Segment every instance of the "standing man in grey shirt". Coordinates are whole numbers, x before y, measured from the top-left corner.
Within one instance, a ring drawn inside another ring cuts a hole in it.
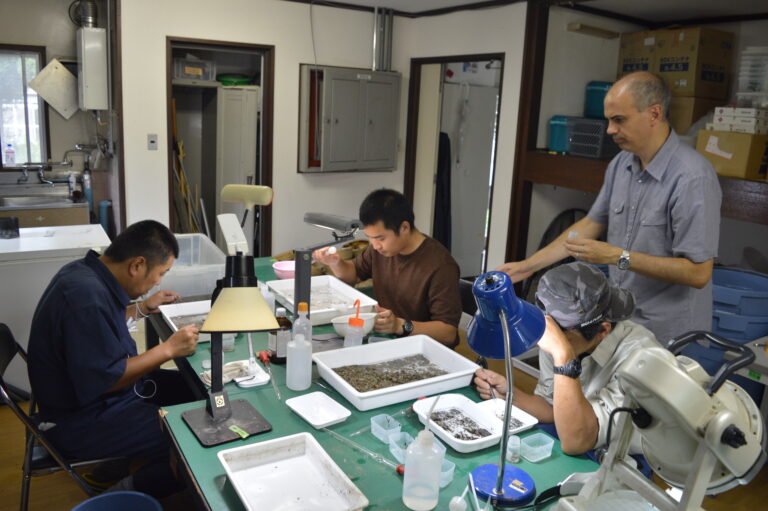
[[[616,82],[606,95],[604,109],[609,123],[607,131],[622,150],[608,165],[602,188],[588,215],[568,228],[553,242],[522,261],[506,263],[497,269],[507,273],[515,282],[526,278],[536,271],[569,256],[586,262],[611,265],[609,272],[612,284],[632,291],[636,302],[634,321],[650,329],[662,343],[687,331],[711,329],[712,307],[711,275],[719,241],[721,191],[717,177],[710,163],[700,154],[680,142],[667,119],[670,97],[669,89],[660,77],[645,71],[628,75]],[[607,231],[607,242],[596,241]]]

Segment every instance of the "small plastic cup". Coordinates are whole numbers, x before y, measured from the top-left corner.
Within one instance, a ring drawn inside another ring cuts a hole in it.
[[[443,459],[440,476],[439,483],[440,489],[444,488],[449,485],[452,481],[454,474],[455,468],[455,464],[449,460]]]
[[[530,462],[537,462],[547,458],[550,456],[554,443],[554,439],[548,435],[543,433],[537,433],[521,439],[521,455]]]
[[[391,435],[389,441],[389,449],[391,453],[400,464],[405,463],[406,453],[408,446],[415,440],[408,432],[401,432]]]
[[[390,415],[388,414],[380,414],[371,418],[371,431],[374,436],[384,443],[389,443],[390,436],[400,433],[401,428],[401,424]]]
[[[508,438],[506,456],[506,460],[512,463],[517,463],[520,461],[521,449],[521,440],[519,436],[515,435],[510,435]]]

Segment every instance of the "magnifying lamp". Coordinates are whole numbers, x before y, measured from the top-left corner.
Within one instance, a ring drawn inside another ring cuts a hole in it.
[[[325,229],[331,230],[334,240],[331,245],[342,243],[353,239],[357,231],[362,227],[362,223],[358,220],[330,214],[307,212],[304,217],[304,222]],[[294,304],[305,302],[310,305],[312,251],[330,245],[327,242],[313,246],[295,250]]]
[[[477,311],[467,331],[467,337],[470,348],[481,356],[496,359],[504,359],[508,387],[506,395],[503,432],[501,440],[500,461],[497,469],[493,464],[482,465],[473,471],[475,486],[479,494],[496,505],[507,506],[522,504],[534,497],[535,493],[532,480],[521,470],[515,467],[505,467],[509,423],[513,393],[512,357],[526,352],[538,342],[545,330],[545,321],[543,313],[537,307],[522,300],[515,295],[511,279],[504,272],[492,271],[478,276],[473,285],[473,291],[478,307]],[[526,476],[530,481],[524,492],[512,483],[516,480],[524,480]],[[488,477],[495,469],[496,473],[495,487],[492,478]]]

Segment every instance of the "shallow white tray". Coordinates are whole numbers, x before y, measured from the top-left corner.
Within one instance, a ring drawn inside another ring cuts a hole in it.
[[[473,440],[460,440],[434,422],[431,422],[429,428],[447,444],[458,452],[467,453],[476,451],[497,444],[501,438],[503,423],[499,417],[503,417],[504,401],[499,399],[476,403],[462,394],[445,394],[440,397],[434,411],[457,408],[492,434],[488,436]],[[520,427],[510,429],[508,434],[515,434],[530,428],[538,422],[536,418],[513,406],[511,416],[523,423]],[[426,424],[428,412],[436,396],[427,399],[419,400],[414,403],[413,408],[422,424]],[[496,413],[497,405],[494,401],[501,402],[501,411],[497,417]]]
[[[286,400],[285,403],[288,407],[317,429],[325,427],[342,422],[348,418],[352,412],[322,392],[317,391]]]
[[[181,316],[185,316],[203,314],[207,314],[211,308],[211,300],[204,300],[200,301],[171,304],[158,306],[165,321],[175,333],[180,328],[190,323],[175,324],[171,318]],[[198,342],[205,342],[210,341],[210,334],[200,334]]]
[[[407,337],[313,354],[313,359],[317,366],[320,376],[359,410],[365,411],[400,402],[413,400],[420,397],[442,393],[469,385],[473,375],[479,366],[426,335],[415,335]],[[373,364],[419,354],[423,355],[430,361],[448,372],[447,374],[377,390],[362,393],[358,391],[336,373],[332,368],[356,364]]]
[[[314,511],[326,511],[330,510],[345,511],[361,510],[368,506],[369,500],[344,473],[309,433],[302,433],[221,451],[217,455],[239,497],[247,510]]]
[[[310,318],[313,326],[327,324],[335,317],[355,312],[354,303],[358,298],[360,302],[360,312],[373,312],[375,306],[378,302],[343,282],[334,276],[311,276],[310,307]],[[277,301],[281,303],[289,312],[294,313],[294,279],[285,279],[265,282],[274,294]],[[321,288],[330,288],[330,296],[326,297],[321,296],[314,291]]]
[[[531,428],[538,423],[538,419],[519,408],[513,405],[511,409],[511,416],[521,423],[518,427],[509,427],[509,434],[517,434]],[[477,406],[485,410],[489,413],[494,415],[499,421],[503,420],[505,405],[505,400],[501,399],[492,399],[477,403]]]

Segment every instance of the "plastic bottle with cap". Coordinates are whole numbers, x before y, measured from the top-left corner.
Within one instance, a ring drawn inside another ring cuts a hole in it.
[[[350,317],[348,321],[348,328],[344,340],[343,346],[346,347],[361,345],[365,334],[364,327],[364,320],[357,317]]]
[[[434,435],[431,431],[425,429],[419,432],[415,441],[411,443],[406,452],[405,469],[402,498],[404,504],[410,509],[416,511],[426,511],[434,509],[438,505],[439,493],[439,482],[441,467],[443,459],[443,453],[436,445]]]
[[[302,334],[305,340],[311,341],[312,337],[312,328],[311,323],[308,317],[308,304],[305,302],[300,302],[297,307],[298,313],[298,318],[295,318],[293,324],[293,338],[295,339],[298,334]]]
[[[5,165],[10,167],[15,165],[15,152],[13,148],[11,143],[8,143],[4,152],[5,156]]]
[[[296,391],[300,391],[308,389],[311,385],[312,367],[312,347],[310,342],[305,339],[303,334],[299,333],[288,343],[287,348],[286,384],[289,389]]]

